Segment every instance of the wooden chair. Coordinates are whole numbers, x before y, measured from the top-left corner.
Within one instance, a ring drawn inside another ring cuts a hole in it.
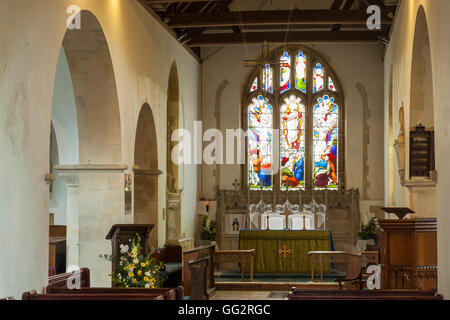
[[[109,294],[77,294],[79,293],[71,294],[38,294],[34,291],[29,292],[25,292],[22,296],[22,300],[121,300],[164,300],[163,295],[155,294],[119,294],[115,293]]]

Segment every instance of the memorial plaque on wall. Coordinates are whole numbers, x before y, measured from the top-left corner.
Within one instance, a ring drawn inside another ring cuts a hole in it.
[[[434,131],[426,131],[424,126],[417,126],[414,131],[410,131],[410,177],[428,177],[431,170],[434,170]]]

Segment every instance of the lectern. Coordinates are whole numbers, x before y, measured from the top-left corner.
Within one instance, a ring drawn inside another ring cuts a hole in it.
[[[111,240],[112,250],[112,256],[119,256],[121,248],[120,247],[121,244],[129,244],[131,239],[135,239],[137,234],[140,236],[141,240],[140,244],[143,249],[145,255],[147,255],[151,252],[150,239],[150,233],[154,226],[153,224],[116,224],[112,226],[112,227],[106,237],[106,239]],[[112,273],[116,272],[115,271],[115,266],[112,262]],[[114,282],[112,286],[115,286]]]

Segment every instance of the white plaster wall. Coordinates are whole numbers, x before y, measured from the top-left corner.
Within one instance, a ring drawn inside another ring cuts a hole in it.
[[[398,110],[404,103],[405,111],[405,128],[409,127],[410,86],[411,82],[411,68],[414,34],[417,13],[420,5],[423,5],[427,19],[430,40],[433,80],[434,120],[435,127],[436,169],[438,173],[437,198],[438,240],[438,290],[446,299],[450,299],[450,248],[448,244],[450,240],[450,235],[448,231],[450,227],[450,218],[448,211],[450,200],[446,186],[450,183],[450,173],[447,168],[450,151],[449,145],[450,129],[448,122],[450,118],[450,90],[449,86],[450,78],[450,40],[449,36],[450,24],[448,17],[450,13],[450,0],[404,0],[401,4],[393,31],[391,40],[385,56],[385,127],[388,128],[389,86],[390,69],[393,68],[393,93],[394,137],[398,136],[399,132],[398,117]],[[400,186],[397,171],[398,166],[395,160],[394,176],[395,182],[394,198],[396,205],[409,205],[409,200],[408,190]],[[389,165],[387,157],[385,163],[385,175],[388,180]],[[385,142],[386,149],[388,140],[386,137]],[[429,199],[431,206],[434,199]]]
[[[0,250],[2,257],[0,268],[0,296],[17,296],[29,289],[41,289],[47,281],[48,261],[48,187],[43,178],[48,171],[50,121],[56,68],[67,19],[66,8],[73,4],[90,11],[97,17],[105,33],[112,59],[117,86],[121,122],[122,162],[130,167],[133,163],[135,131],[140,108],[146,102],[151,106],[157,127],[160,169],[165,171],[166,119],[166,108],[168,79],[171,63],[176,60],[179,73],[180,95],[185,111],[185,125],[192,130],[194,120],[198,118],[199,63],[186,51],[152,18],[140,6],[137,1],[99,0],[7,0],[0,2],[0,143],[2,150],[0,157],[0,179],[9,182],[0,185]],[[190,186],[183,191],[182,232],[187,236],[193,236],[196,202],[197,166],[186,166],[184,176]],[[165,204],[165,187],[160,187],[159,192],[159,216],[163,222],[162,209]],[[160,244],[165,240],[165,226],[162,222],[159,227]],[[166,175],[160,175],[160,186],[165,186]]]
[[[344,87],[346,122],[346,187],[363,189],[364,184],[363,173],[363,134],[369,130],[368,157],[367,195],[365,200],[384,200],[383,155],[383,90],[383,47],[378,44],[323,44],[313,46],[322,52],[328,58],[341,80]],[[249,74],[253,69],[241,67],[243,59],[256,59],[260,54],[261,46],[228,46],[221,49],[215,48],[206,49],[203,53],[202,76],[204,80],[202,87],[202,116],[204,129],[216,127],[215,107],[217,90],[224,81],[228,82],[223,91],[220,101],[220,129],[240,128],[242,88]],[[240,177],[240,165],[220,165],[220,189],[233,189],[233,180]],[[215,194],[213,187],[215,180],[213,173],[214,166],[202,165],[202,196],[209,198],[214,198]],[[361,84],[367,93],[369,111],[368,128],[363,126],[363,102],[361,94],[357,89],[357,84]]]

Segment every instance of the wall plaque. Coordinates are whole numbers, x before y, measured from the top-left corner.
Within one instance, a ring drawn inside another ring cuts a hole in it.
[[[424,126],[417,126],[414,131],[410,131],[410,177],[430,177],[430,171],[435,170],[434,147],[434,131],[426,131]]]

